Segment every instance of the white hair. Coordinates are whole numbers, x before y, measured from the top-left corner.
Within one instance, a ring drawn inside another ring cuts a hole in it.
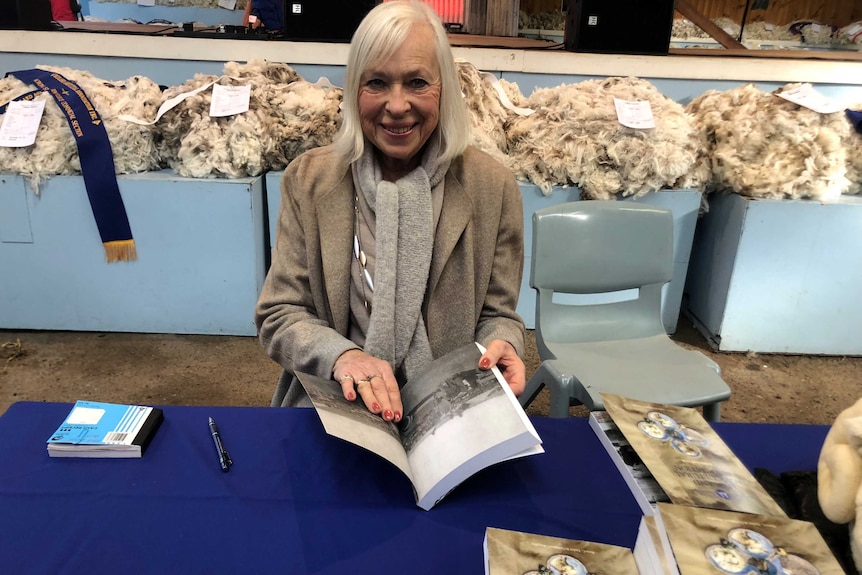
[[[358,95],[362,74],[392,56],[416,27],[427,26],[434,32],[435,52],[441,75],[441,93],[438,125],[432,137],[439,138],[442,160],[450,160],[462,154],[468,144],[470,125],[465,104],[463,100],[454,60],[446,32],[437,14],[427,5],[414,0],[384,2],[372,9],[360,24],[353,36],[350,47],[344,81],[343,122],[335,141],[337,151],[347,164],[360,158],[364,152],[365,140],[362,130],[358,106]]]

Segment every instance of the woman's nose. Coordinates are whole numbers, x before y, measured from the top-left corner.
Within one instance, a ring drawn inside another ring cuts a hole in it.
[[[399,115],[406,113],[410,109],[409,96],[401,83],[393,83],[390,87],[387,103],[387,110],[390,114]]]

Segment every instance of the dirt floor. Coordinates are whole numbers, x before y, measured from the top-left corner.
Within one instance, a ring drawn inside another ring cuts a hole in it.
[[[80,399],[159,405],[217,405],[268,406],[280,368],[265,356],[256,339],[251,337],[0,330],[0,415],[13,403],[22,400],[70,402]],[[722,407],[722,421],[830,424],[838,413],[862,397],[862,357],[833,357],[715,353],[685,317],[681,317],[674,339],[686,347],[698,349],[721,365],[723,377],[732,390],[732,396]],[[547,413],[547,392],[543,391],[528,409],[529,414],[543,415]],[[526,360],[528,374],[532,374],[538,363],[531,331]],[[583,416],[586,412],[582,408],[572,408],[572,415]]]

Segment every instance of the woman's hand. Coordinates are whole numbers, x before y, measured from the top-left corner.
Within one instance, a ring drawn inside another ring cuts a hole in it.
[[[525,377],[525,366],[521,358],[519,357],[514,348],[508,341],[498,339],[490,342],[487,347],[485,352],[480,359],[479,364],[480,369],[488,370],[495,365],[499,368],[504,378],[509,385],[516,397],[521,395],[524,391],[526,382]]]
[[[340,383],[345,398],[350,401],[356,400],[357,393],[371,413],[380,414],[385,421],[399,422],[403,414],[399,387],[389,363],[385,361],[369,355],[358,349],[353,349],[344,353],[336,360],[333,372],[334,378]]]

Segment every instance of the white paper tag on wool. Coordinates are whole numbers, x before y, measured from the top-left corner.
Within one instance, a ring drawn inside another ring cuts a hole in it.
[[[225,86],[214,84],[209,114],[212,117],[221,117],[239,114],[249,110],[250,96],[251,85],[233,86]]]
[[[0,128],[0,147],[24,147],[32,145],[35,141],[38,130],[43,114],[46,100],[43,99],[30,101],[13,101],[9,103]]]
[[[617,114],[618,120],[621,124],[627,127],[637,129],[651,129],[656,127],[654,116],[649,101],[632,101],[614,98],[614,103]]]
[[[181,93],[163,102],[158,111],[154,120],[150,121],[142,120],[130,115],[121,115],[117,117],[119,119],[140,125],[154,125],[166,112],[180,104],[184,100],[205,90],[216,84],[217,80],[206,84],[188,92]]]
[[[236,6],[236,0],[218,0],[218,6],[222,8],[230,10],[234,10]]]
[[[480,75],[491,84],[497,94],[502,105],[516,114],[523,117],[531,116],[536,110],[519,107],[513,104],[504,90],[502,85],[494,74],[487,72],[481,72]]]
[[[838,112],[844,109],[844,106],[838,104],[827,97],[817,92],[811,84],[804,84],[795,88],[776,93],[777,96],[801,106],[822,114],[826,114]]]
[[[858,23],[854,23],[839,30],[839,34],[840,33],[848,37],[852,42],[856,43],[859,38],[862,38],[862,24]]]

